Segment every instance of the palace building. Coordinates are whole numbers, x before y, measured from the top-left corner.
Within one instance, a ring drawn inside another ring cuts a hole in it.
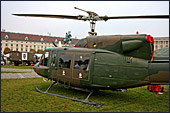
[[[169,47],[169,37],[155,37],[154,40],[154,50],[160,49],[165,47]]]
[[[1,32],[1,53],[2,55],[5,49],[5,48],[9,48],[12,51],[28,52],[31,50],[29,49],[34,49],[36,51],[41,50],[45,50],[45,48],[51,47],[55,47],[54,46],[52,42],[55,42],[56,45],[59,46],[61,41],[64,37],[45,36],[39,35],[29,34],[19,33],[5,32]],[[169,47],[169,37],[154,37],[154,50],[160,49],[165,47]],[[71,45],[75,45],[79,39],[73,39],[72,37]],[[68,45],[61,44],[61,46],[66,46]]]
[[[3,54],[3,53],[5,49],[5,48],[9,48],[12,51],[18,51],[23,52],[21,51],[28,52],[31,50],[29,49],[34,49],[35,51],[42,50],[46,50],[44,49],[50,47],[54,47],[54,46],[52,42],[56,42],[55,43],[58,47],[60,43],[61,46],[68,46],[66,45],[61,43],[61,41],[64,37],[45,36],[39,35],[29,34],[19,33],[5,32],[1,32],[1,54]],[[77,43],[78,39],[73,39],[72,37],[71,45],[75,45]]]

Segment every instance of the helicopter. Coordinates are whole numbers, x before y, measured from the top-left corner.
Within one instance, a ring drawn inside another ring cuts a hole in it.
[[[138,87],[146,85],[158,84],[162,84],[169,85],[169,57],[154,56],[154,40],[152,36],[146,34],[128,35],[113,35],[97,36],[97,32],[95,30],[96,21],[106,21],[110,19],[169,19],[169,15],[154,15],[132,16],[116,16],[118,17],[99,16],[96,12],[88,11],[75,7],[74,8],[88,13],[88,16],[80,15],[76,16],[66,15],[58,15],[36,14],[12,14],[16,16],[39,17],[55,18],[66,19],[70,19],[88,21],[90,22],[90,29],[89,36],[78,41],[74,47],[58,47],[54,44],[55,47],[46,48],[40,62],[34,65],[34,71],[39,75],[54,81],[47,89],[46,91],[42,91],[35,86],[36,90],[42,93],[53,95],[69,99],[80,102],[97,107],[101,107],[102,104],[91,102],[88,100],[94,91],[105,90],[121,91],[128,88]],[[68,86],[73,89],[84,91],[89,93],[85,100],[79,99],[51,93],[48,92],[51,87],[57,83],[61,83]]]

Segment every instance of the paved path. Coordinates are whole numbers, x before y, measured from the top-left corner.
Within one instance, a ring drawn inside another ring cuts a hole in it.
[[[4,71],[12,72],[26,72],[24,73],[1,73],[1,79],[9,79],[24,78],[31,78],[42,77],[40,76],[39,75],[35,73],[33,69],[20,69],[6,68],[1,68],[1,72],[2,71],[6,72]]]
[[[32,69],[20,69],[8,68],[1,68],[1,72],[2,71],[15,72],[31,72],[35,70]]]

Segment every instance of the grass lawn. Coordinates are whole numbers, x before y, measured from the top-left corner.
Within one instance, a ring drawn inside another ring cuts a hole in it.
[[[6,65],[2,66],[1,64],[1,68],[9,68],[22,69],[33,69],[33,66],[18,66],[10,65]]]
[[[158,94],[147,91],[147,86],[146,86],[135,88],[128,89],[127,93],[115,92],[108,90],[102,90],[97,93],[92,94],[92,95],[89,99],[89,101],[91,101],[104,104],[103,106],[99,108],[95,108],[90,106],[85,105],[82,103],[50,95],[40,93],[35,90],[34,86],[37,85],[41,90],[45,91],[45,89],[52,83],[50,82],[45,82],[40,78],[26,78],[22,79],[2,79],[1,82],[1,112],[169,112],[169,85],[162,85],[165,89],[163,95],[158,95]],[[69,90],[64,88],[63,85],[59,84],[60,85],[55,85],[51,88],[49,92],[72,97],[76,98],[85,99],[88,93],[83,92],[74,90]]]

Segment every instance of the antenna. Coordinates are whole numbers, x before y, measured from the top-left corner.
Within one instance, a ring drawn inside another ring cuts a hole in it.
[[[55,47],[58,47],[52,40],[51,38],[51,41]]]

